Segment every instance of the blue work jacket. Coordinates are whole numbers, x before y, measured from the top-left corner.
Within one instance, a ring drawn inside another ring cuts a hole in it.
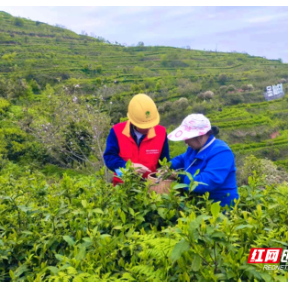
[[[194,191],[197,194],[205,194],[205,192],[209,192],[209,198],[216,202],[221,201],[220,205],[224,207],[226,204],[230,207],[234,199],[238,199],[239,195],[237,191],[236,174],[236,170],[234,156],[228,145],[223,140],[215,139],[212,134],[206,142],[207,147],[202,151],[197,151],[189,147],[186,152],[176,157],[171,160],[172,164],[171,169],[183,169],[190,173],[195,181],[205,183],[206,185],[199,184]],[[190,183],[188,176],[182,175],[181,179],[184,183],[189,185]],[[199,168],[199,174],[194,177],[193,176]]]

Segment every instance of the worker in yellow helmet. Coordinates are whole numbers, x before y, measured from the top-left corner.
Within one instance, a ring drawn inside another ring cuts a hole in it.
[[[150,172],[155,172],[158,167],[158,163],[159,159],[162,160],[166,157],[168,162],[170,160],[169,153],[169,149],[166,130],[163,126],[158,125],[160,121],[160,117],[156,106],[153,100],[148,96],[144,94],[138,94],[133,97],[129,103],[127,116],[129,120],[115,125],[111,129],[108,137],[104,154],[104,160],[107,167],[114,172],[118,172],[118,168],[125,167],[127,161],[131,160],[136,171],[143,175],[143,179],[147,177]],[[113,185],[123,182],[117,177],[113,177]]]

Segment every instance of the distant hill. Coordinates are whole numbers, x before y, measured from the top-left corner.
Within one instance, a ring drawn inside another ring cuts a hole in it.
[[[59,95],[65,91],[73,95],[84,95],[89,102],[95,93],[102,96],[107,102],[105,110],[109,109],[113,124],[126,116],[127,103],[134,94],[141,92],[146,93],[155,99],[161,113],[161,123],[171,130],[187,115],[193,112],[200,112],[208,115],[214,124],[219,126],[221,130],[220,137],[228,142],[236,154],[242,155],[252,151],[260,157],[265,157],[285,164],[288,158],[284,131],[288,130],[287,120],[288,108],[286,99],[272,101],[268,103],[264,101],[263,93],[266,86],[282,83],[287,89],[288,75],[288,64],[284,64],[279,60],[268,60],[262,57],[252,56],[245,53],[228,53],[158,46],[147,47],[142,43],[134,47],[125,47],[117,43],[112,44],[101,37],[95,38],[84,35],[78,35],[72,31],[40,22],[12,16],[2,11],[0,15],[0,82],[11,81],[16,83],[20,79],[25,79],[33,94],[32,101],[41,101],[42,94],[48,83]],[[8,98],[0,84],[0,96],[17,106],[23,105],[23,99],[10,93]],[[186,148],[171,143],[172,155]],[[278,137],[282,137],[279,145],[273,144]],[[274,140],[270,140],[273,133],[277,136]],[[22,89],[17,86],[17,91]],[[110,101],[113,105],[109,106]]]

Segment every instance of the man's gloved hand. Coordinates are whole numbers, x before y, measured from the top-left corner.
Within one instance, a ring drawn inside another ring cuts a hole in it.
[[[132,167],[135,169],[138,174],[145,174],[146,172],[151,173],[151,170],[145,166],[141,164],[137,163],[132,163]]]

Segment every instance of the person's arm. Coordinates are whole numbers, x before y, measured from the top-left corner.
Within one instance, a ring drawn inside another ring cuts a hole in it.
[[[170,161],[169,146],[168,141],[167,134],[166,132],[166,136],[165,140],[161,153],[160,158],[158,158],[162,161],[166,156],[166,158],[168,162]]]
[[[115,133],[113,128],[111,128],[110,132],[107,138],[106,144],[106,148],[103,156],[104,158],[105,164],[108,168],[114,172],[115,172],[115,169],[121,168],[119,167],[125,168],[126,164],[126,161],[122,159],[119,155],[120,150],[119,147],[118,140]]]
[[[192,191],[198,194],[203,194],[208,191],[212,191],[220,187],[224,183],[234,164],[234,157],[232,151],[227,150],[219,153],[215,155],[208,161],[207,165],[204,170],[194,177],[194,181],[201,182],[207,184],[207,185],[200,184]],[[190,185],[190,179],[186,176],[183,183]]]
[[[173,158],[171,161],[172,164],[170,168],[175,170],[180,169],[184,169],[184,160],[186,153],[186,152],[184,153],[179,155]]]

